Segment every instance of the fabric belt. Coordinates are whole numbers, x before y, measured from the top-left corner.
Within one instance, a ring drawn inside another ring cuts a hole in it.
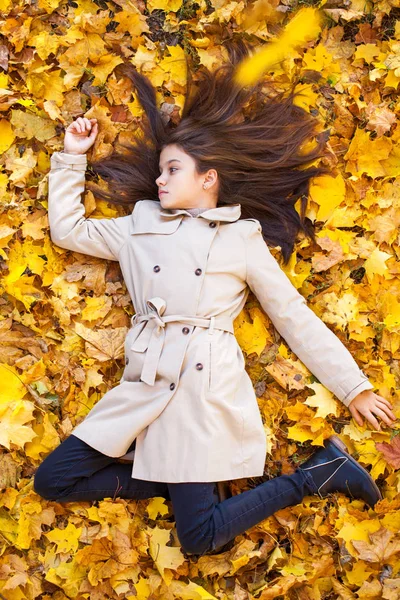
[[[146,352],[145,358],[141,374],[141,381],[150,385],[154,385],[160,357],[163,347],[165,339],[165,325],[170,322],[180,322],[198,327],[209,328],[208,334],[212,335],[214,329],[218,329],[234,333],[233,321],[231,317],[204,317],[185,315],[172,315],[162,316],[166,307],[166,302],[163,298],[157,297],[146,300],[151,312],[143,314],[136,313],[131,319],[132,326],[142,322],[146,322],[144,327],[135,339],[131,347],[131,351],[142,352]]]

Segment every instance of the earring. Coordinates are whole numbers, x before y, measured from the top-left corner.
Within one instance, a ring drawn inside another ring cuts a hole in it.
[[[207,189],[208,186],[205,184],[203,184],[203,189]]]

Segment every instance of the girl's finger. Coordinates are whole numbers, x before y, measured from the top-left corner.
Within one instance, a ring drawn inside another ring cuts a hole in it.
[[[395,421],[396,419],[396,418],[393,412],[386,406],[388,405],[379,402],[379,404],[375,404],[376,408],[384,412],[390,419]]]
[[[362,416],[357,409],[353,407],[352,410],[352,415],[354,419],[358,425],[363,426],[364,422]]]
[[[388,400],[380,396],[377,396],[377,401],[391,408],[392,406]]]
[[[391,422],[389,418],[384,411],[379,408],[376,406],[372,409],[371,409],[378,417],[388,425],[390,426],[391,424]]]
[[[385,409],[388,414],[395,420],[397,420],[397,418],[394,413],[392,405],[387,401],[383,402],[384,401],[380,401],[385,405],[386,408]],[[385,400],[384,398],[383,400]]]
[[[397,420],[397,418],[395,414],[388,408],[386,408],[384,409],[386,413],[391,421],[392,422],[398,421]]]
[[[380,401],[384,403],[391,408],[392,408],[392,406],[390,402],[385,398],[377,394],[375,394],[379,400]]]
[[[383,409],[391,420],[391,421],[395,422],[397,419],[396,415],[393,412],[393,411],[386,407],[383,407]]]
[[[360,407],[357,409],[360,415],[360,416],[364,416],[367,421],[371,423],[375,427],[379,427],[379,423],[378,422],[372,413],[370,408],[364,405],[365,406]]]
[[[375,430],[380,431],[381,431],[381,428],[378,421],[377,420],[373,415],[372,413],[368,413],[370,414],[366,415],[367,420],[371,423]]]

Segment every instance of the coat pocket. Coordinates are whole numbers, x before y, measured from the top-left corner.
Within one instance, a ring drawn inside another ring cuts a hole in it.
[[[193,369],[194,385],[194,393],[207,394],[210,388],[211,382],[211,363],[212,357],[211,340],[207,339],[203,333],[198,339],[194,340],[194,344],[193,355],[191,351],[187,357],[189,369]]]
[[[218,340],[215,339],[215,336],[209,336],[206,347],[206,392],[213,392],[218,386],[220,380],[223,375],[223,373],[219,371],[218,364],[218,359],[219,351]]]
[[[211,389],[212,383],[212,367],[211,369],[212,363],[212,340],[210,339],[208,343],[208,358],[207,362],[208,380],[208,391],[212,390]]]
[[[207,391],[214,393],[229,394],[234,392],[234,389],[238,386],[244,370],[245,370],[245,359],[242,351],[234,335],[226,332],[218,338],[213,335],[207,343]]]

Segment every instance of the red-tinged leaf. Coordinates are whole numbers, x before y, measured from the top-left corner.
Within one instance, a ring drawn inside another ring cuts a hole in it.
[[[388,464],[392,466],[396,469],[400,469],[400,436],[396,436],[390,443],[384,442],[380,442],[376,443],[376,447],[379,451],[383,453],[384,457]]]

